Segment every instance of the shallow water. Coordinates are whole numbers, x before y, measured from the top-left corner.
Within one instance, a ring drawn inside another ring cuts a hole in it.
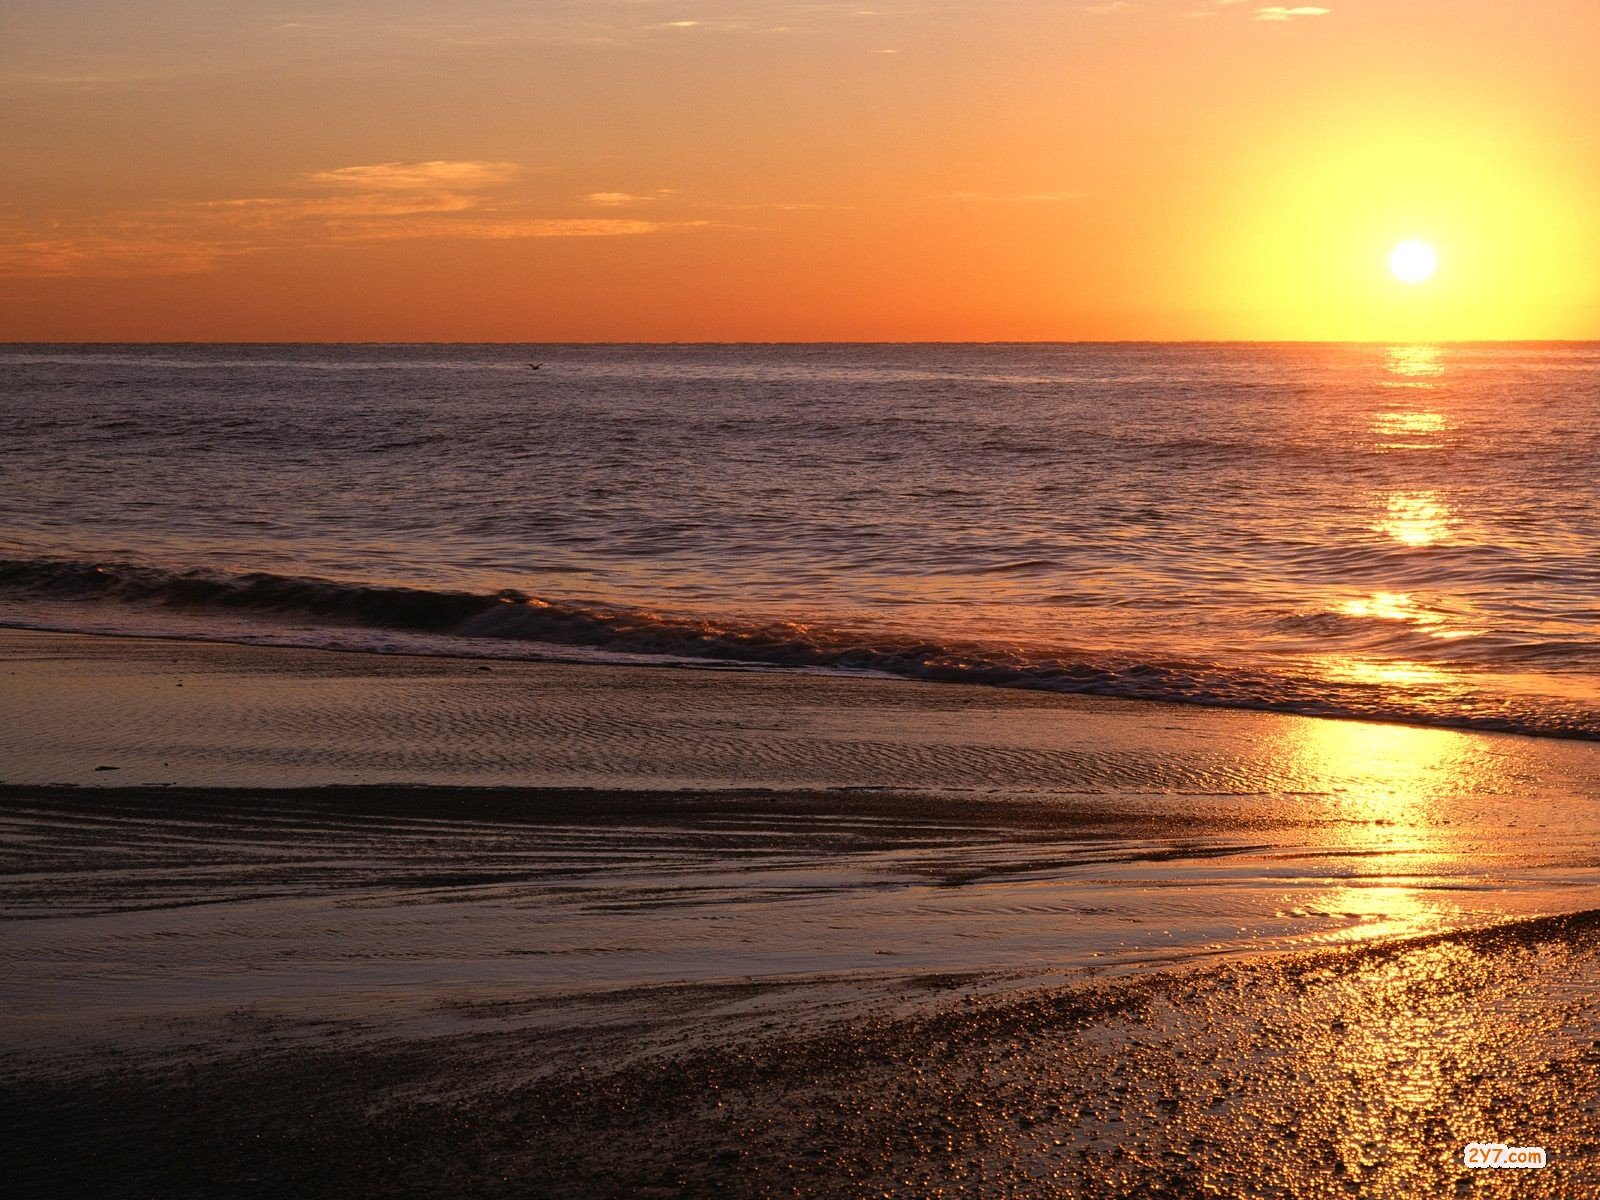
[[[823,668],[1596,738],[1600,723],[1600,346],[1565,344],[1488,346],[422,346],[2,347],[0,619],[13,624],[498,656],[623,654]]]
[[[694,801],[670,794],[613,798],[617,812],[590,824],[454,812],[439,819],[386,810],[367,796],[212,793],[201,803],[182,795],[91,800],[57,793],[7,797],[0,807],[0,831],[27,856],[0,869],[0,923],[7,927],[2,995],[15,1023],[89,1040],[126,1021],[222,1014],[236,1009],[448,1028],[461,1018],[450,1006],[513,999],[523,1003],[667,984],[711,985],[746,979],[814,988],[845,977],[862,984],[949,973],[990,976],[992,987],[1030,986],[1095,968],[1117,972],[1470,928],[1593,904],[1597,871],[1573,847],[1542,845],[1540,855],[1461,852],[1482,827],[1429,847],[1414,831],[1360,831],[1343,847],[1286,829],[1269,838],[1217,833],[1149,837],[1114,819],[1080,830],[1064,808],[1062,829],[1009,827],[976,797],[931,819],[913,804],[863,814],[847,795],[819,795],[800,812],[774,812],[772,797],[726,798],[718,811],[674,818],[672,808]],[[811,1007],[793,998],[790,1021]]]
[[[1593,907],[1600,874],[1600,745],[1566,741],[843,677],[460,661],[11,633],[0,636],[0,854],[1,998],[32,1027],[68,1026],[98,1037],[107,1015],[314,1009],[346,1019],[436,1020],[447,1002],[753,979],[822,983],[956,972],[1027,980],[1096,968],[1121,970],[1425,934]]]

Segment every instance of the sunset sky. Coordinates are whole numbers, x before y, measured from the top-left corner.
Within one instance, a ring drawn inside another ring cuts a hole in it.
[[[1327,0],[1275,8],[1248,0],[863,0],[850,4],[772,0],[5,0],[0,15],[0,340],[814,340],[1598,338],[1600,327],[1600,7],[1596,0]],[[1437,248],[1438,273],[1414,285],[1390,273],[1390,251],[1411,238]]]

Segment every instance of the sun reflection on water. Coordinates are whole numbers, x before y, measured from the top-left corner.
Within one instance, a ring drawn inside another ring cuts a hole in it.
[[[1305,942],[1340,943],[1423,934],[1493,919],[1501,910],[1500,890],[1533,848],[1528,839],[1501,835],[1518,820],[1529,783],[1515,757],[1478,736],[1460,731],[1363,722],[1314,720],[1295,723],[1264,748],[1293,773],[1301,792],[1292,798],[1295,814],[1307,824],[1309,841],[1279,899],[1281,918],[1287,918]]]
[[[1466,735],[1449,730],[1349,721],[1309,721],[1297,723],[1284,750],[1292,755],[1297,771],[1311,781],[1323,782],[1323,790],[1335,799],[1335,810],[1356,819],[1411,824],[1422,819],[1424,811],[1437,805],[1441,796],[1464,790],[1478,781],[1467,777],[1464,759],[1471,744]],[[1426,677],[1436,674],[1417,664],[1393,664],[1403,670]]]
[[[1373,530],[1405,546],[1420,547],[1438,544],[1448,537],[1455,520],[1453,511],[1436,490],[1392,493],[1385,500],[1382,514],[1373,526]]]
[[[1425,380],[1443,375],[1445,370],[1442,350],[1438,346],[1422,345],[1401,345],[1389,347],[1386,352],[1385,367],[1390,374],[1408,380]]]
[[[1334,924],[1324,927],[1316,940],[1341,941],[1414,934],[1436,930],[1460,914],[1454,889],[1442,886],[1468,866],[1453,838],[1449,812],[1459,797],[1484,784],[1485,764],[1476,760],[1471,741],[1454,731],[1346,721],[1307,721],[1296,724],[1278,747],[1308,789],[1302,803],[1320,807],[1321,844],[1328,848],[1322,873],[1343,877],[1313,893],[1297,895],[1291,915]]]
[[[1439,403],[1435,398],[1419,396],[1406,406],[1381,410],[1372,414],[1371,429],[1380,449],[1388,451],[1411,451],[1438,450],[1446,444],[1445,437],[1455,426],[1448,414],[1428,405]],[[1382,387],[1431,391],[1441,388],[1445,370],[1442,352],[1435,346],[1396,346],[1388,349],[1385,362],[1385,377],[1380,381]]]
[[[1405,441],[1388,440],[1380,443],[1383,449],[1435,449],[1440,444],[1436,441],[1420,441],[1415,439],[1435,438],[1450,429],[1450,423],[1445,414],[1431,411],[1409,410],[1387,410],[1376,413],[1373,418],[1373,431],[1378,437],[1386,439],[1412,439]]]
[[[1444,619],[1441,615],[1421,608],[1408,593],[1380,592],[1364,597],[1353,598],[1344,602],[1340,607],[1341,612],[1348,616],[1397,621],[1421,625],[1433,625],[1442,624]]]
[[[1448,686],[1453,683],[1453,677],[1443,669],[1426,663],[1404,660],[1376,660],[1356,657],[1332,656],[1325,661],[1325,674],[1329,679],[1340,682],[1415,691]]]

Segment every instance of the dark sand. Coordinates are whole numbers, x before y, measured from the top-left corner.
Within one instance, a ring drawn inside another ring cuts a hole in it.
[[[1600,916],[1592,913],[1457,935],[984,998],[979,978],[907,977],[900,988],[925,993],[922,1011],[907,1015],[881,997],[865,996],[847,1019],[796,1035],[774,1010],[753,1030],[733,1018],[769,985],[745,983],[639,992],[632,1019],[594,1023],[581,1000],[518,1029],[515,1011],[492,1005],[477,1014],[491,1031],[404,1039],[335,1023],[293,1029],[240,1012],[228,1031],[155,1056],[109,1047],[94,1059],[7,1074],[3,1118],[15,1147],[8,1168],[10,1195],[185,1196],[623,1196],[636,1195],[1441,1196],[1513,1188],[1519,1196],[1600,1195],[1600,1007],[1594,1000]],[[1552,1161],[1542,1172],[1466,1172],[1460,1149],[1473,1140],[1545,1146]],[[713,1046],[675,1031],[690,1013],[702,1028],[726,1024]]]
[[[1275,1196],[1600,1195],[1600,913],[1591,912],[1600,853],[1600,746],[807,676],[396,659],[16,633],[0,636],[0,990],[8,1193],[20,1196],[1240,1195]],[[1546,1147],[1544,1171],[1466,1171],[1461,1148],[1474,1140]]]

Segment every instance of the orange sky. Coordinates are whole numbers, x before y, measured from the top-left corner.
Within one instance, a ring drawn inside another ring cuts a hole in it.
[[[1274,7],[1247,0],[862,0],[855,4],[766,0],[4,0],[0,27],[0,340],[812,340],[1600,338],[1600,4],[1593,0],[1328,0]],[[1412,288],[1388,274],[1389,249],[1414,236],[1438,247],[1439,275]]]

